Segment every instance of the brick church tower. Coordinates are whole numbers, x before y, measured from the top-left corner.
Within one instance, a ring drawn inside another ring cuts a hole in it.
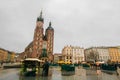
[[[49,60],[53,60],[53,51],[54,39],[54,30],[51,25],[51,22],[49,22],[49,25],[47,29],[46,30],[45,34],[47,38],[47,51]]]
[[[33,48],[32,57],[36,58],[37,57],[38,58],[39,57],[42,50],[43,36],[43,30],[44,32],[43,27],[44,19],[42,17],[42,12],[41,12],[39,17],[37,18],[35,31],[34,34],[33,44]]]
[[[45,51],[46,49],[46,56],[51,62],[53,59],[53,53],[54,39],[54,30],[51,25],[51,22],[50,22],[48,27],[47,28],[45,32],[45,36],[44,34],[44,30],[43,26],[44,22],[44,18],[42,16],[42,12],[41,12],[39,17],[37,18],[35,31],[34,32],[34,36],[33,41],[32,41],[30,46],[27,47],[25,53],[26,51],[28,56],[29,55],[28,57],[37,58],[41,58],[42,55],[41,55],[44,49]],[[30,48],[32,49],[29,49]]]

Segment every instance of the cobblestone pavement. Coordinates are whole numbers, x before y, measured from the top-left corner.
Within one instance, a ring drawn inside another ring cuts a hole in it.
[[[61,73],[60,68],[52,68],[52,79],[50,80],[120,80],[120,76],[118,76],[115,74],[110,74],[104,73],[99,70],[95,71],[97,70],[93,70],[87,69],[88,70],[84,69],[80,68],[81,69],[76,68],[75,73],[75,75],[67,76],[61,76]]]
[[[102,72],[98,70],[99,71],[87,69],[86,71],[86,69],[78,68],[75,69],[75,75],[71,75],[63,76],[61,70],[61,68],[59,67],[51,67],[49,70],[49,76],[47,77],[40,77],[42,76],[38,77],[20,77],[19,74],[20,69],[11,69],[1,70],[0,73],[0,80],[120,80],[120,76],[118,76],[115,74],[110,74]]]

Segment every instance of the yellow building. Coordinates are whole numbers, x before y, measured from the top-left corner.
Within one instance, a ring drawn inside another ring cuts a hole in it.
[[[3,51],[4,50],[0,49],[0,61],[4,60],[3,59],[4,53],[3,55]]]
[[[118,47],[118,54],[119,52],[118,57],[118,61],[120,64],[120,47]]]
[[[7,61],[8,52],[5,50],[0,48],[0,61]]]
[[[109,55],[112,62],[120,62],[120,53],[119,48],[115,47],[110,47],[108,48],[109,52]]]
[[[15,53],[13,52],[11,52],[11,60],[9,61],[14,62],[15,58]]]
[[[8,62],[14,62],[15,58],[16,54],[15,56],[15,53],[4,49],[0,48],[0,63],[1,61]]]

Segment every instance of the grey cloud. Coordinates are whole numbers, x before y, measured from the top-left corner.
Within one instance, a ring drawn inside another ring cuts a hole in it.
[[[43,10],[43,15],[45,19],[44,28],[48,27],[48,22],[51,21],[52,23],[52,27],[53,27],[55,31],[54,46],[54,51],[55,53],[60,52],[65,45],[69,45],[86,47],[95,46],[104,46],[108,45],[110,46],[119,45],[120,41],[120,39],[118,35],[120,34],[119,29],[120,31],[120,22],[119,24],[120,18],[120,1],[118,0],[68,0],[19,0],[4,0],[0,5],[0,37],[1,35],[0,42],[0,47],[2,47],[6,49],[11,50],[18,52],[22,52],[27,45],[33,40],[34,31],[36,23],[36,19],[38,15],[39,16],[41,9]]]

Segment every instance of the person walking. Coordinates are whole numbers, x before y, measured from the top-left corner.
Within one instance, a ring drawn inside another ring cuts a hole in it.
[[[3,61],[1,61],[1,68],[3,65]]]
[[[45,59],[45,64],[44,62],[43,67],[42,76],[48,76],[49,70],[49,61],[48,63],[47,59]]]

